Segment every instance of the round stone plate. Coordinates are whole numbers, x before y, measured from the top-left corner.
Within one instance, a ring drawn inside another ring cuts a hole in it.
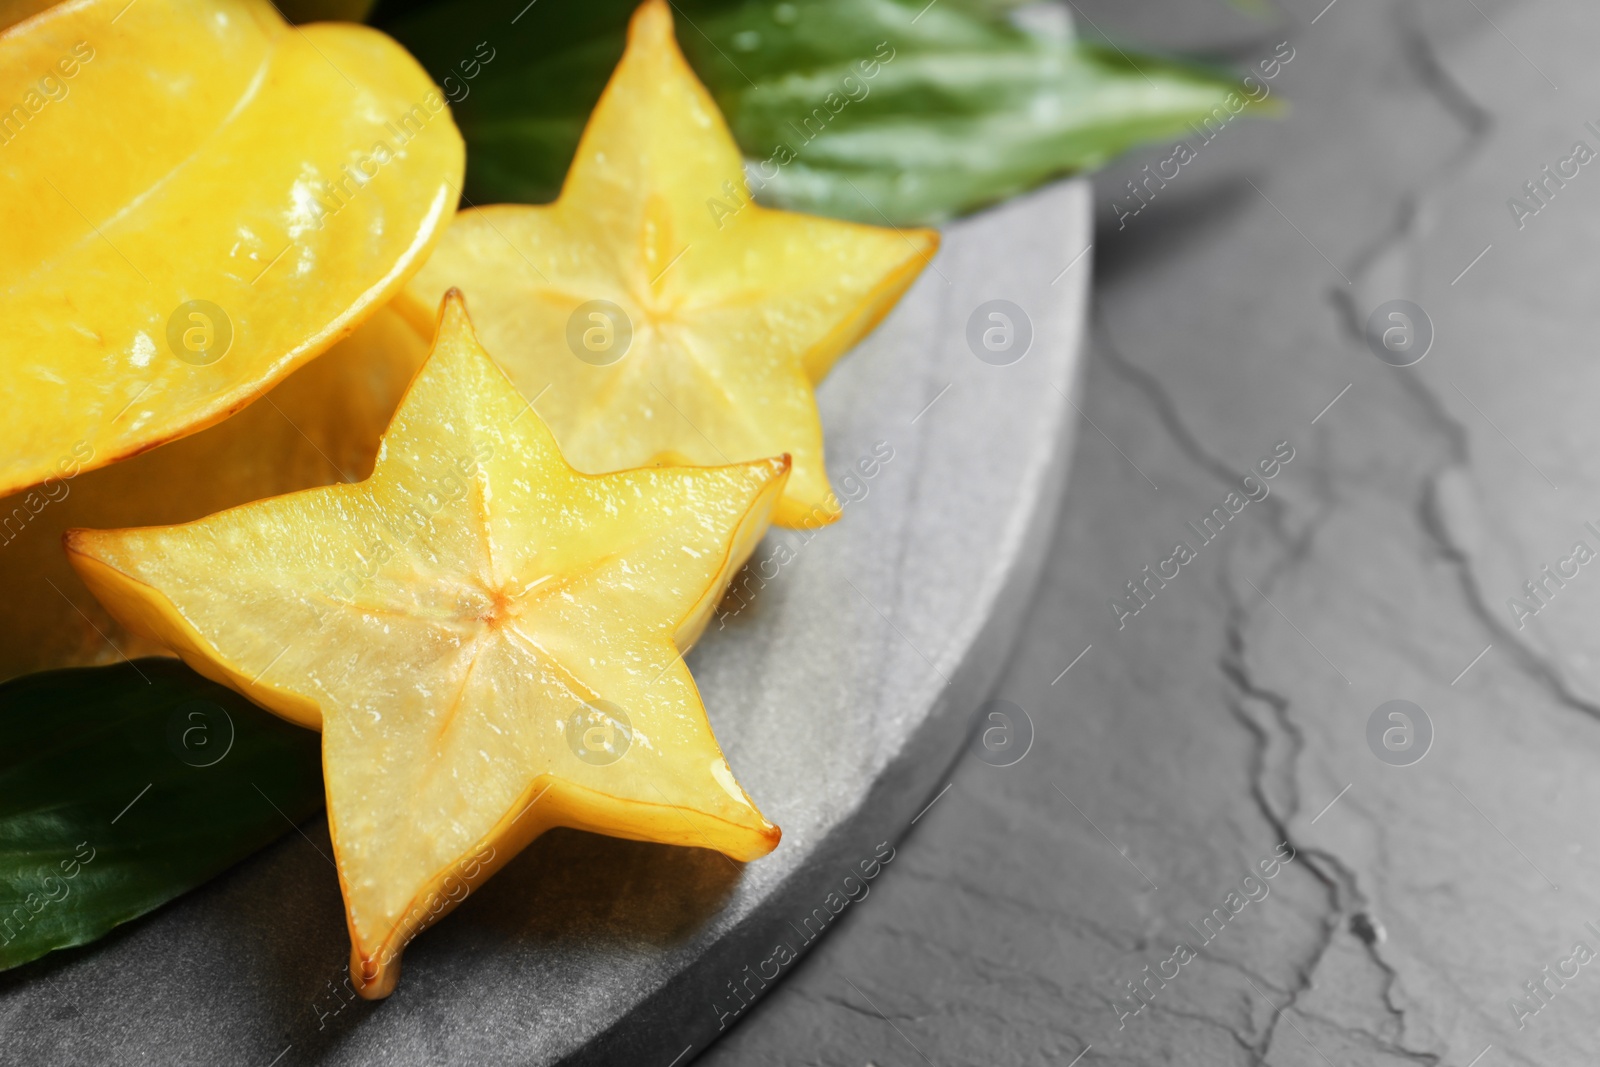
[[[683,1065],[743,1015],[747,1003],[794,965],[795,958],[893,866],[893,843],[934,796],[1004,660],[1031,590],[1064,484],[1090,271],[1088,184],[1062,183],[948,227],[938,256],[885,324],[840,363],[819,390],[831,470],[846,511],[841,522],[821,532],[772,531],[689,660],[728,760],[749,793],[784,833],[773,855],[741,867],[713,851],[639,844],[566,830],[545,835],[409,948],[398,992],[380,1004],[355,1000],[344,982],[348,943],[326,829],[320,817],[199,891],[97,943],[0,976],[0,1062],[33,1065],[79,1063],[260,1064],[606,1063]],[[993,734],[996,759],[1031,736],[1025,721]]]

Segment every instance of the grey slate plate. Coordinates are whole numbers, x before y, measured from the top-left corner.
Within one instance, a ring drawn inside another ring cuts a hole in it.
[[[785,836],[773,856],[742,867],[713,852],[633,843],[562,830],[544,836],[408,950],[398,993],[379,1005],[352,1000],[343,983],[348,946],[325,827],[320,818],[205,888],[100,942],[0,977],[0,1063],[37,1065],[62,1063],[261,1064],[607,1063],[684,1065],[849,908],[868,907],[873,879],[893,869],[893,843],[935,794],[1010,646],[1036,576],[1065,479],[1090,263],[1089,186],[1070,181],[948,227],[942,252],[887,322],[840,363],[819,391],[835,487],[847,502],[842,522],[814,535],[774,530],[690,660],[715,728],[736,775]],[[1006,322],[973,313],[989,300],[1011,301],[1009,352],[984,349],[982,332],[1004,349]],[[1010,744],[1025,744],[1029,727],[1019,722]]]

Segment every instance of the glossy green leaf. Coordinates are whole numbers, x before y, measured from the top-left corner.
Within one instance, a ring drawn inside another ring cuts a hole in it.
[[[0,684],[0,969],[13,967],[56,949],[85,944],[201,884],[283,834],[321,807],[320,736],[263,712],[232,691],[203,678],[174,659],[145,659],[119,665],[38,673]]]
[[[678,38],[692,64],[716,97],[749,161],[757,198],[773,205],[877,223],[934,223],[1026,190],[1050,178],[1096,167],[1135,144],[1178,135],[1208,117],[1224,124],[1249,101],[1239,82],[1227,72],[1020,28],[997,5],[959,0],[678,0],[674,5]],[[526,4],[526,0],[468,0],[462,3],[414,5],[403,14],[380,8],[379,21],[417,54],[442,85],[469,146],[466,195],[470,202],[546,202],[557,194],[584,123],[619,55],[632,0],[587,0],[582,4]]]

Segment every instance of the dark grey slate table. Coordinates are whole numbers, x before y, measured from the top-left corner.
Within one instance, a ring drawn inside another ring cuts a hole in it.
[[[1293,106],[1281,121],[1229,124],[1132,216],[1127,184],[1172,155],[1167,145],[1120,164],[1097,179],[1096,311],[1082,426],[1059,532],[1020,646],[996,694],[1025,708],[1037,730],[1031,752],[1007,769],[966,759],[865,902],[701,1064],[894,1065],[1569,1065],[1600,1063],[1600,958],[1600,902],[1600,570],[1576,544],[1600,553],[1600,165],[1582,165],[1575,143],[1600,152],[1600,7],[1568,2],[1289,0],[1258,18],[1217,0],[1080,2],[1078,27],[1255,64],[1287,44],[1294,56],[1268,85]],[[1368,315],[1396,298],[1419,304],[1435,335],[1425,358],[1406,368],[1379,361],[1365,337]],[[1294,456],[1209,542],[1193,531],[1281,441]],[[1110,607],[1181,541],[1196,551],[1133,617]]]

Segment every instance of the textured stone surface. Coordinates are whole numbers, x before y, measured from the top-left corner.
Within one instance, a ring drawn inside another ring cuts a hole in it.
[[[1600,440],[1595,263],[1600,242],[1600,170],[1587,165],[1519,229],[1505,201],[1582,141],[1600,151],[1599,8],[1583,3],[1289,1],[1257,19],[1215,2],[1079,0],[1079,27],[1254,63],[1288,40],[1296,56],[1271,84],[1293,107],[1281,121],[1231,126],[1121,230],[1112,204],[1153,151],[1098,176],[1094,326],[1082,425],[1062,521],[1021,644],[996,692],[1029,710],[1038,732],[1029,756],[1006,770],[967,760],[861,908],[701,1064],[1269,1065],[1588,1065],[1600,1060],[1600,965],[1591,964],[1518,1015],[1508,1003],[1570,956],[1577,941],[1600,952],[1600,804],[1599,565],[1583,566],[1523,628],[1507,601],[1582,540],[1599,552]],[[1180,539],[1279,440],[1296,448],[1265,502],[1249,506],[1122,630],[1107,602]],[[1378,361],[1361,335],[1369,311],[1394,297],[1422,304],[1438,332],[1429,356],[1405,370]],[[1365,740],[1368,717],[1392,698],[1418,703],[1436,730],[1431,752],[1411,767],[1381,763]],[[1285,840],[1297,855],[1205,945],[1193,928]],[[1138,1014],[1122,1020],[1116,1004],[1182,940],[1199,950]]]
[[[742,783],[785,834],[774,855],[742,868],[714,852],[637,844],[560,830],[541,839],[408,950],[399,992],[383,1003],[348,1002],[343,983],[348,946],[325,826],[320,819],[205,888],[94,946],[0,977],[0,1062],[32,1065],[81,1062],[181,1064],[668,1063],[701,1049],[743,1012],[729,982],[762,983],[743,970],[771,959],[778,941],[804,948],[806,919],[823,928],[894,865],[892,845],[934,788],[965,733],[969,709],[993,684],[1016,635],[1060,501],[1086,305],[1088,260],[1064,270],[1089,242],[1088,185],[1068,182],[949,228],[941,254],[885,324],[834,370],[819,392],[835,484],[847,502],[843,522],[811,537],[775,531],[756,555],[756,570],[690,658],[718,738]],[[967,343],[967,319],[978,302],[1003,296],[1026,308],[1033,338],[1027,355],[1005,367],[978,360]]]

